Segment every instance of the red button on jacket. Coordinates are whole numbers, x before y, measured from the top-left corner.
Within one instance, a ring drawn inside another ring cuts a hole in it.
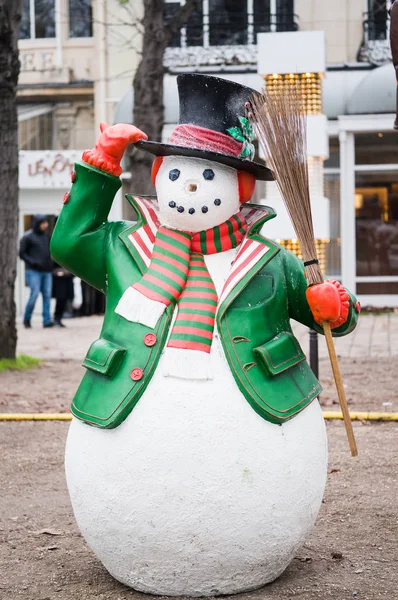
[[[70,193],[68,192],[67,191],[64,195],[63,200],[63,204],[67,204],[70,198]]]
[[[146,346],[151,347],[155,345],[157,341],[157,338],[155,334],[149,333],[147,334],[146,334],[144,338],[144,342]]]
[[[76,171],[74,170],[72,170],[71,175],[71,182],[74,183],[76,179]]]
[[[135,368],[131,371],[130,375],[132,380],[134,381],[138,381],[142,379],[143,375],[143,370],[140,368]]]

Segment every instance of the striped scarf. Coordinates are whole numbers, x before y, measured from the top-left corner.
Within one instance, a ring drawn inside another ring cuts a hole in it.
[[[178,312],[167,347],[171,372],[165,374],[180,376],[181,370],[189,373],[190,367],[187,361],[193,366],[198,378],[209,378],[208,368],[200,369],[198,363],[203,362],[202,356],[210,353],[213,336],[218,299],[216,289],[206,266],[203,255],[221,252],[235,248],[240,244],[247,230],[247,223],[239,212],[222,224],[211,229],[193,234],[160,226],[157,232],[150,263],[148,269],[141,279],[126,290],[115,310],[119,314],[128,320],[141,323],[153,328],[168,305],[178,306]],[[180,352],[187,349],[190,354]]]

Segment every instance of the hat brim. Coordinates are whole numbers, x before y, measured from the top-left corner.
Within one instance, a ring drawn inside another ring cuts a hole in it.
[[[231,155],[226,155],[211,151],[199,149],[144,140],[141,140],[134,144],[139,149],[150,153],[156,156],[185,156],[205,159],[229,166],[237,170],[245,171],[255,176],[257,180],[266,181],[273,181],[274,177],[272,171],[267,167],[259,163],[247,160],[241,159]]]

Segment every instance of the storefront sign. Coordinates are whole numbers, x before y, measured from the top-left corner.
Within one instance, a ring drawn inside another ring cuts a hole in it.
[[[20,84],[27,84],[62,83],[69,83],[70,79],[70,69],[68,64],[60,65],[54,39],[54,47],[45,49],[29,48],[29,50],[20,49],[20,59],[21,67],[19,81]]]
[[[73,169],[73,164],[81,156],[81,151],[64,151],[60,152],[54,151],[25,151],[20,153],[19,168],[19,186],[23,189],[53,188],[57,189],[62,188],[68,188],[70,185],[70,176]]]
[[[55,50],[51,50],[47,51],[20,51],[21,72],[29,71],[45,71],[53,69],[56,67],[56,54]]]

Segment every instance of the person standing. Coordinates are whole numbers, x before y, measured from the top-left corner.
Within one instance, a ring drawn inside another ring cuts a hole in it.
[[[33,227],[25,233],[20,242],[20,247],[19,256],[25,262],[26,272],[26,280],[27,284],[30,289],[30,295],[25,309],[24,318],[24,324],[25,328],[31,328],[31,318],[38,297],[41,292],[43,300],[43,328],[54,327],[50,313],[50,303],[52,292],[52,272],[53,264],[50,253],[49,246],[50,242],[47,230],[49,225],[47,216],[42,214],[36,214],[33,219]]]
[[[54,325],[58,327],[64,328],[65,326],[62,321],[62,320],[68,300],[73,300],[74,294],[73,275],[68,271],[56,263],[54,261],[53,266],[53,296],[56,300],[56,303],[54,315]]]

